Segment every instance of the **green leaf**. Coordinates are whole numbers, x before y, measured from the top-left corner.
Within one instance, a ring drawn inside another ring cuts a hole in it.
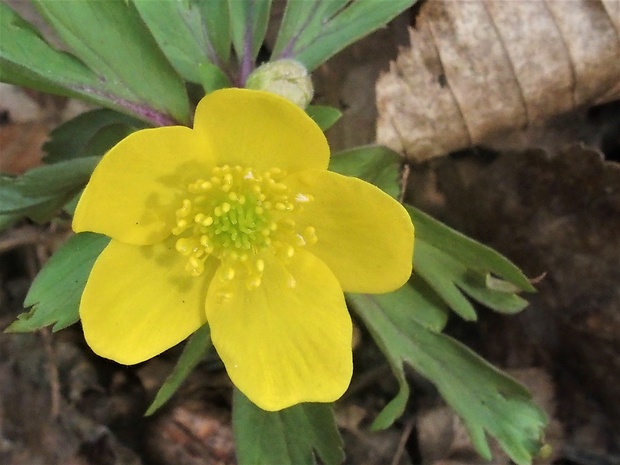
[[[400,181],[400,171],[402,159],[397,153],[383,146],[364,146],[343,151],[333,154],[330,160],[329,169],[340,174],[357,177],[375,185],[393,197],[397,199],[401,192]]]
[[[334,419],[331,404],[304,403],[276,412],[268,412],[260,409],[236,389],[233,398],[233,425],[239,465],[273,464],[284,465],[312,465],[316,463],[314,456],[315,451],[325,465],[339,465],[344,459],[342,444]]]
[[[168,124],[172,122],[167,115],[159,113],[156,109],[150,107],[140,100],[136,100],[131,92],[122,89],[115,80],[90,69],[81,61],[74,56],[54,49],[42,38],[36,29],[3,3],[0,3],[0,28],[2,35],[0,42],[0,80],[10,83],[51,93],[85,99],[127,113],[133,114],[144,120],[160,124]],[[139,62],[128,61],[127,67]],[[132,73],[137,76],[142,74],[133,69]],[[73,7],[77,2],[53,2],[56,3],[71,3]],[[81,2],[91,4],[96,2]]]
[[[208,63],[202,63],[198,66],[199,80],[206,94],[222,88],[231,87],[231,84],[228,78],[219,67]]]
[[[20,314],[17,320],[6,329],[7,332],[27,332],[37,330],[53,324],[53,331],[58,331],[78,321],[79,317],[79,304],[81,296],[94,262],[109,242],[109,238],[95,233],[82,233],[73,236],[59,249],[53,255],[36,277],[25,299],[24,306],[33,308],[28,312]]]
[[[146,127],[144,123],[129,116],[107,109],[97,109],[83,113],[55,128],[49,135],[50,140],[43,145],[43,150],[48,154],[43,160],[48,163],[53,163],[88,156],[101,156],[115,144],[135,130]]]
[[[189,0],[198,4],[201,9],[205,28],[213,49],[219,58],[219,63],[214,61],[213,63],[223,68],[227,66],[230,58],[232,41],[231,32],[231,21],[229,15],[229,8],[227,0],[211,0],[207,1],[197,0]]]
[[[209,325],[204,325],[190,336],[174,369],[157,392],[156,396],[145,414],[149,416],[156,412],[164,403],[168,401],[193,370],[204,358],[211,349],[212,345],[210,337]]]
[[[335,108],[334,107],[317,105],[310,105],[305,109],[306,113],[310,116],[321,129],[321,130],[325,131],[332,127],[342,116],[342,112]]]
[[[171,123],[171,119],[183,123],[190,123],[189,104],[184,83],[161,51],[133,5],[123,0],[89,1],[74,2],[51,0],[33,0],[41,13],[76,56],[103,81],[124,107],[154,121],[159,119],[161,124]]]
[[[21,215],[17,214],[0,214],[0,232],[1,232],[9,228],[15,224],[21,217]]]
[[[376,0],[324,0],[306,1],[288,0],[271,60],[291,58],[301,61],[310,72],[342,49],[383,26],[399,14],[414,4],[416,0],[395,0],[381,2],[379,6]]]
[[[228,0],[229,13],[231,29],[232,42],[240,64],[242,79],[240,84],[244,84],[245,80],[252,70],[260,48],[264,40],[269,20],[269,15],[271,4],[271,0]]]
[[[55,215],[58,210],[74,197],[87,182],[92,172],[99,161],[100,157],[84,157],[35,168],[18,177],[0,176],[0,214],[19,214],[29,217],[38,222],[46,221]]]
[[[199,66],[210,64],[216,67],[225,67],[228,63],[231,45],[229,26],[228,7],[226,0],[211,0],[207,1],[185,0],[162,1],[144,0],[133,0],[136,8],[162,50],[178,72],[185,80],[196,83],[203,82]]]
[[[515,294],[521,290],[511,283],[501,282],[505,283],[501,289],[496,289],[488,286],[490,275],[473,270],[469,270],[456,281],[457,286],[472,298],[489,308],[497,312],[509,314],[518,313],[528,305],[528,301]]]
[[[440,298],[465,320],[476,320],[477,316],[475,309],[467,296],[491,309],[501,313],[511,314],[519,312],[527,306],[528,302],[517,295],[517,292],[534,290],[529,281],[521,271],[507,259],[492,249],[477,242],[452,229],[411,206],[406,206],[416,229],[414,260],[414,273],[420,276],[436,294]],[[492,273],[500,276],[505,279],[493,278]]]
[[[427,243],[422,239],[416,237],[415,241],[414,258],[414,273],[422,277],[426,282],[441,298],[445,302],[458,314],[464,319],[469,321],[476,320],[477,316],[473,306],[456,285],[455,281],[460,280],[467,271],[465,266],[440,250]]]
[[[418,324],[437,332],[441,331],[445,326],[447,322],[449,311],[447,306],[426,283],[419,276],[414,274],[407,283],[398,290],[383,294],[372,295],[372,299],[378,306],[392,309],[392,318],[400,322],[405,326],[408,320],[413,320]],[[356,294],[350,294],[351,298],[355,299]]]
[[[363,306],[371,308],[375,311],[382,312],[384,308],[390,309],[392,319],[397,327],[406,327],[413,322],[438,333],[444,328],[447,322],[449,310],[447,306],[419,275],[414,274],[406,285],[395,291],[384,294],[367,295],[359,294],[347,294],[347,299],[355,308]],[[389,427],[404,412],[409,396],[409,388],[403,371],[395,372],[400,386],[400,390],[395,398],[386,405],[374,422],[375,428],[382,429]]]
[[[4,3],[0,3],[0,28],[2,35],[0,42],[0,81],[37,89],[46,92],[69,96],[79,96],[88,98],[96,102],[102,103],[110,101],[103,94],[111,90],[100,82],[97,75],[90,70],[81,62],[71,55],[54,49],[43,39],[32,25],[24,20]]]
[[[321,26],[325,26],[329,18],[335,17],[339,11],[343,9],[349,0],[316,0],[312,2],[299,2],[288,0],[286,6],[274,48],[272,52],[272,60],[283,58],[291,58],[296,57],[299,53],[300,49],[305,42],[309,42],[312,46],[317,47],[311,43],[318,38],[317,33]],[[309,71],[313,69],[304,61],[305,64]]]
[[[445,252],[471,269],[493,273],[516,285],[520,289],[527,292],[535,292],[535,289],[520,269],[496,251],[472,239],[436,220],[414,207],[406,205],[406,207],[416,228],[416,239],[420,239]]]
[[[353,298],[354,308],[387,358],[401,385],[401,392],[375,420],[374,428],[386,428],[403,410],[408,391],[406,384],[403,363],[409,364],[422,375],[434,383],[445,400],[463,420],[475,448],[485,459],[490,460],[492,455],[485,434],[493,436],[514,462],[520,465],[529,464],[540,449],[543,430],[547,422],[545,415],[532,401],[526,389],[491,365],[454,339],[430,330],[412,320],[403,325],[402,320],[393,316],[399,312],[392,307],[382,307],[370,296],[358,295]]]

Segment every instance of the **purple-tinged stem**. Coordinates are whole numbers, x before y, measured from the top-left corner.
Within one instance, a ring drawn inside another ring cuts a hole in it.
[[[316,1],[312,9],[308,15],[305,21],[297,31],[295,35],[292,37],[287,45],[277,58],[278,59],[282,59],[293,58],[293,51],[295,46],[301,35],[309,25],[313,18],[316,14],[320,5],[320,1]]]
[[[246,41],[244,46],[244,50],[242,59],[239,79],[239,83],[240,87],[244,87],[247,80],[253,69],[253,65],[251,57],[251,53],[250,44]]]
[[[124,108],[141,119],[151,123],[155,126],[171,126],[180,124],[178,121],[167,115],[156,110],[151,107],[135,103],[89,86],[75,86],[73,90],[91,95],[99,100],[102,98],[111,102],[115,105]]]
[[[141,118],[153,123],[154,126],[170,126],[179,125],[179,122],[167,115],[159,112],[149,107],[144,106],[120,99],[114,102],[129,110]]]

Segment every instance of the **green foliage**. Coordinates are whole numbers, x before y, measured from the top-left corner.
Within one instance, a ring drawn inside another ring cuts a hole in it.
[[[247,77],[253,68],[261,46],[264,40],[269,20],[269,14],[271,6],[271,0],[246,0],[242,1],[234,0],[228,0],[230,16],[230,23],[232,42],[240,64],[241,72],[240,84],[244,84]]]
[[[408,283],[397,290],[389,293],[373,295],[372,299],[378,306],[391,309],[393,320],[404,326],[408,325],[410,320],[419,325],[436,332],[440,332],[445,326],[447,322],[449,313],[449,307],[417,274],[413,274]]]
[[[0,24],[4,37],[0,44],[0,80],[46,92],[85,99],[134,116],[156,125],[190,123],[189,104],[183,80],[201,84],[207,93],[231,84],[242,85],[254,67],[269,24],[271,0],[181,0],[157,2],[146,0],[108,0],[104,2],[70,2],[50,0],[33,0],[44,17],[70,50],[72,54],[53,48],[35,28],[4,4],[0,3]],[[309,2],[289,0],[271,59],[295,58],[311,70],[348,45],[383,25],[413,4],[416,0],[399,0],[384,3],[377,9],[374,0],[320,0]],[[239,64],[237,77],[229,61],[232,47],[236,53]],[[336,113],[329,116],[335,123]]]
[[[535,292],[534,288],[527,277],[517,268],[496,251],[475,241],[434,219],[428,215],[413,207],[407,206],[408,211],[416,227],[416,238],[421,239],[448,253],[473,269],[479,269],[482,263],[484,269],[499,276],[512,283],[519,289],[528,292]]]
[[[414,279],[410,284],[417,292],[426,297],[436,310],[443,311],[446,305],[466,320],[476,320],[476,311],[467,296],[496,311],[504,313],[515,313],[524,309],[528,302],[515,294],[520,291],[533,292],[534,288],[521,270],[500,254],[434,219],[414,207],[406,206],[415,226]],[[398,197],[400,190],[399,174],[401,159],[398,154],[384,147],[370,146],[348,150],[334,154],[331,159],[329,169],[338,173],[363,179],[374,184],[394,197]]]
[[[21,215],[17,214],[0,214],[0,231],[4,231],[12,226],[20,219]]]
[[[93,233],[83,233],[71,237],[50,259],[36,277],[25,299],[24,306],[33,308],[28,312],[22,314],[5,330],[9,332],[25,332],[37,330],[53,324],[53,331],[58,331],[78,321],[79,317],[79,302],[85,285],[95,260],[103,250],[109,241],[107,237]]]
[[[330,170],[344,175],[357,177],[375,185],[396,199],[400,194],[400,170],[402,159],[397,153],[383,146],[365,146],[339,152],[332,155],[329,166]]]
[[[399,0],[385,1],[378,4],[376,0],[324,0],[306,1],[288,0],[279,33],[272,55],[272,60],[290,58],[300,61],[311,71],[342,49],[377,29],[385,25],[396,16],[414,4],[417,0]]]
[[[399,394],[390,402],[376,419],[373,426],[377,428],[386,428],[403,413],[409,392],[402,363],[407,363],[436,385],[445,400],[463,420],[475,448],[485,459],[490,460],[492,455],[485,434],[495,437],[512,460],[520,465],[529,464],[540,449],[542,432],[547,422],[544,414],[531,400],[529,393],[521,386],[455,340],[421,325],[412,318],[404,318],[403,309],[392,305],[384,305],[373,296],[352,294],[349,298],[358,314],[387,358],[401,386]],[[410,308],[410,312],[423,310]]]
[[[49,141],[42,146],[47,155],[43,160],[48,163],[54,163],[71,159],[90,156],[101,156],[115,144],[135,130],[146,127],[144,123],[129,116],[107,109],[97,109],[83,113],[59,126],[49,133]]]
[[[140,15],[153,35],[159,46],[173,66],[185,80],[196,83],[202,83],[203,77],[200,70],[201,66],[211,65],[210,69],[226,69],[229,60],[231,44],[229,27],[228,6],[226,0],[220,0],[198,1],[194,0],[184,1],[170,1],[132,0]]]
[[[34,27],[21,18],[5,4],[0,3],[0,24],[3,34],[0,44],[0,80],[47,92],[82,98],[137,116],[144,120],[165,123],[175,119],[182,122],[189,122],[189,107],[184,84],[159,49],[132,6],[127,5],[123,0],[107,0],[103,9],[103,2],[67,2],[48,0],[37,0],[36,5],[58,34],[72,50],[75,56],[56,50],[45,41]]]
[[[72,53],[55,49],[30,24],[0,2],[0,80],[61,95],[82,98],[131,115],[154,125],[190,124],[189,103],[184,81],[200,84],[206,93],[232,84],[241,85],[253,69],[269,23],[271,0],[179,0],[159,2],[148,0],[116,0],[75,2],[32,0]],[[539,439],[546,420],[523,388],[456,341],[441,333],[451,310],[467,320],[477,319],[473,300],[501,313],[517,313],[528,303],[516,293],[534,291],[526,276],[513,264],[493,250],[453,230],[413,207],[407,207],[416,228],[413,278],[399,290],[385,295],[348,295],[349,300],[385,354],[402,389],[375,420],[375,427],[386,428],[403,412],[409,393],[403,366],[406,362],[431,381],[463,420],[479,453],[490,459],[486,434],[494,436],[517,464],[529,463],[540,446]],[[47,164],[18,177],[0,176],[0,231],[25,216],[40,222],[48,220],[61,208],[71,209],[102,154],[127,135],[145,124],[110,110],[97,110],[78,117],[53,131],[45,147]],[[342,445],[329,404],[301,404],[279,412],[264,412],[235,390],[233,413],[239,463],[315,464],[337,465],[343,460]],[[376,0],[288,0],[271,59],[293,58],[312,70],[346,46],[377,29],[414,4],[416,0],[396,0],[378,5]],[[52,324],[55,331],[78,321],[79,299],[93,264],[110,239],[85,232],[71,238],[42,269],[24,303],[32,308],[9,327],[8,331],[32,331]],[[366,146],[333,154],[330,170],[369,181],[393,197],[399,198],[401,157],[385,147]],[[152,414],[168,399],[211,348],[209,328],[205,325],[190,338],[173,372],[161,388],[146,414]],[[306,111],[324,131],[336,123],[342,114],[335,108],[311,105]],[[236,55],[238,66],[231,65],[231,49]]]
[[[0,2],[0,28],[2,35],[0,42],[0,80],[11,83],[33,88],[46,92],[72,96],[79,96],[103,104],[112,102],[103,96],[112,90],[104,83],[99,81],[97,75],[86,67],[82,62],[70,55],[54,49],[44,40],[33,26],[24,20],[5,4]]]
[[[228,77],[219,67],[209,63],[200,63],[198,66],[199,79],[205,93],[205,95],[216,90],[232,86]]]
[[[77,194],[86,183],[100,158],[96,157],[83,157],[35,168],[18,177],[0,176],[0,215],[10,214],[26,216],[37,222],[48,221],[61,208]]]
[[[321,129],[321,130],[325,131],[332,127],[337,121],[341,118],[342,114],[338,109],[328,106],[314,105],[309,105],[306,109],[306,113],[310,116]]]
[[[459,233],[411,206],[406,206],[416,228],[416,236],[414,256],[414,273],[418,274],[453,310],[466,320],[475,320],[477,316],[473,306],[465,294],[489,308],[502,313],[517,313],[527,306],[527,301],[514,293],[523,290],[531,293],[534,289],[528,279],[515,265],[495,251]],[[496,278],[490,279],[491,273],[501,276],[502,280]],[[505,283],[501,287],[497,282]],[[494,283],[491,288],[488,283]]]
[[[496,438],[511,457],[519,464],[529,463],[540,446],[539,439],[546,420],[540,410],[533,404],[524,388],[497,370],[456,341],[439,333],[446,324],[449,308],[467,320],[477,319],[475,309],[467,296],[498,312],[514,313],[523,309],[528,303],[515,293],[522,291],[532,292],[534,288],[526,277],[515,265],[495,251],[450,228],[413,207],[406,206],[416,229],[414,257],[414,274],[407,285],[394,292],[381,295],[348,295],[348,300],[364,322],[389,361],[401,387],[397,396],[386,406],[374,423],[375,428],[387,428],[404,410],[410,393],[402,363],[408,363],[436,385],[446,400],[464,420],[476,448],[485,458],[491,458],[484,431]],[[371,182],[396,197],[400,190],[398,179],[400,156],[382,147],[357,149],[334,155],[329,168],[344,175],[356,176]]]
[[[77,57],[109,85],[115,96],[138,105],[145,104],[150,108],[181,122],[189,122],[189,107],[184,84],[160,50],[141,20],[134,7],[123,0],[106,0],[105,5],[95,2],[69,2],[49,0],[33,0],[40,12]]]
[[[52,164],[31,169],[21,176],[0,176],[0,213],[5,219],[0,219],[0,230],[7,227],[19,218],[28,217],[38,222],[48,221],[63,207],[76,200],[79,193],[88,180],[101,155],[127,135],[137,129],[145,127],[143,122],[111,110],[100,109],[84,113],[58,127],[50,133],[50,140],[43,147],[47,154],[44,160]]]
[[[233,424],[239,465],[273,464],[284,465],[316,465],[315,452],[325,465],[339,465],[344,459],[341,440],[334,419],[331,404],[304,403],[276,412],[269,412],[262,410],[249,401],[243,394],[235,389],[233,400]]]
[[[158,391],[155,398],[145,414],[147,416],[151,415],[157,411],[164,403],[168,401],[195,367],[203,360],[212,347],[210,336],[210,331],[208,325],[204,325],[189,338],[175,367]]]

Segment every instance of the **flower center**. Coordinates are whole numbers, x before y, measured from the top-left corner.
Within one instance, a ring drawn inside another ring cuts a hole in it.
[[[302,229],[296,224],[295,217],[304,204],[313,200],[312,196],[300,193],[292,193],[281,181],[287,174],[278,168],[273,168],[261,173],[251,168],[224,165],[212,169],[210,177],[198,179],[187,186],[187,195],[183,198],[181,207],[176,211],[176,224],[171,233],[177,237],[175,249],[187,259],[186,269],[193,277],[203,274],[206,260],[212,256],[222,261],[224,279],[231,280],[237,276],[245,278],[248,289],[260,287],[265,264],[261,253],[268,249],[285,262],[294,256],[296,248],[314,244],[317,240],[315,229],[309,225]],[[288,284],[294,288],[295,282],[292,276]]]

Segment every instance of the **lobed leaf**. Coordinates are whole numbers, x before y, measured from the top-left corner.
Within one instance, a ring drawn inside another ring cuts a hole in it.
[[[395,0],[379,4],[374,0],[326,0],[304,1],[288,0],[280,29],[272,55],[272,59],[292,58],[302,62],[310,72],[342,49],[383,26],[399,14],[414,4],[417,0]]]
[[[320,29],[322,21],[333,17],[348,3],[348,0],[334,0],[330,1],[320,0],[312,2],[303,2],[287,1],[282,20],[274,48],[272,54],[272,58],[276,59],[285,58],[295,58],[295,53],[299,48],[301,43],[310,42],[313,37],[316,41],[316,30]],[[309,71],[311,71],[306,62],[304,62]]]
[[[343,151],[333,154],[330,160],[329,169],[340,174],[357,177],[375,185],[396,199],[400,194],[401,189],[400,184],[400,177],[401,157],[395,152],[383,146],[364,146]]]
[[[135,130],[147,127],[144,123],[131,117],[115,111],[106,109],[95,109],[81,114],[59,126],[50,132],[48,141],[43,145],[43,149],[47,154],[43,161],[50,163],[55,163],[81,157],[96,156],[101,156],[115,144]]]
[[[493,273],[518,287],[522,291],[535,293],[535,289],[520,269],[496,251],[470,238],[440,222],[416,208],[411,206],[406,207],[416,227],[416,237],[447,253],[471,269]]]
[[[420,325],[433,331],[440,332],[445,326],[448,320],[449,308],[445,303],[418,275],[414,274],[410,279],[409,282],[396,291],[383,294],[377,294],[372,296],[372,301],[380,308],[390,308],[392,312],[391,314],[393,319],[406,326],[410,319]]]
[[[276,412],[268,412],[260,409],[251,402],[239,391],[235,389],[233,399],[233,426],[237,451],[237,458],[239,465],[271,464],[286,465],[316,465],[315,452],[325,465],[339,465],[344,459],[342,444],[330,404],[314,403],[304,403]]]
[[[38,222],[47,221],[55,215],[57,211],[73,198],[82,188],[86,184],[100,157],[83,157],[31,169],[21,176],[15,177],[4,176],[0,178],[0,214],[18,214],[22,216],[27,216]]]
[[[460,290],[455,283],[467,272],[467,268],[462,264],[449,255],[427,243],[422,239],[417,236],[415,241],[414,264],[414,272],[422,278],[450,308],[464,319],[469,321],[476,320],[477,316],[476,312],[473,306]]]
[[[507,259],[492,249],[477,242],[452,229],[411,206],[406,207],[416,227],[416,244],[414,258],[414,272],[422,278],[445,303],[465,320],[477,320],[476,311],[468,297],[497,312],[509,314],[517,313],[525,308],[528,302],[516,294],[522,291],[533,292],[534,288],[524,274]],[[494,278],[492,274],[502,277]]]
[[[51,0],[33,0],[38,9],[60,38],[87,67],[95,73],[112,95],[110,99],[115,101],[127,110],[140,113],[151,120],[159,120],[159,124],[169,124],[173,121],[190,123],[189,106],[185,85],[159,48],[133,6],[122,0],[107,0],[103,2],[71,2]]]
[[[167,378],[156,394],[155,398],[144,415],[150,416],[169,400],[196,366],[200,363],[211,349],[212,345],[210,337],[210,330],[208,325],[204,325],[190,336],[184,347],[183,351],[176,364],[172,372]]]
[[[342,112],[335,108],[329,106],[315,105],[310,105],[305,109],[306,113],[310,116],[321,129],[321,130],[325,131],[332,127],[342,116]]]
[[[229,27],[228,6],[226,0],[219,0],[199,1],[193,0],[183,1],[177,0],[171,1],[133,0],[134,5],[160,47],[168,59],[183,78],[188,81],[196,83],[202,83],[202,76],[199,67],[210,64],[218,68],[226,68],[230,56],[231,42]]]
[[[271,5],[271,0],[247,0],[243,1],[233,0],[228,0],[230,22],[232,43],[240,64],[241,80],[240,85],[245,84],[245,80],[252,70],[260,48],[263,43],[269,21],[269,16]]]
[[[133,6],[122,0],[106,0],[106,2],[71,2],[51,0],[33,0],[38,9],[68,47],[112,89],[114,94],[136,104],[143,104],[180,122],[189,123],[189,104],[183,82],[166,59]]]
[[[460,277],[456,283],[460,289],[472,298],[487,307],[499,313],[512,314],[520,312],[528,305],[528,301],[515,294],[520,291],[514,284],[504,281],[501,283],[506,283],[503,287],[499,289],[491,287],[489,279],[492,279],[488,273],[480,272],[470,269],[464,275]]]
[[[423,376],[433,382],[445,400],[463,420],[475,448],[487,461],[492,458],[486,435],[492,435],[515,463],[522,465],[529,464],[540,449],[543,430],[547,422],[545,415],[532,401],[526,389],[485,361],[459,342],[445,335],[433,331],[410,319],[403,323],[399,310],[393,306],[379,304],[373,296],[365,295],[350,295],[350,300],[358,314],[387,358],[401,386],[399,394],[385,407],[372,426],[376,428],[386,428],[403,412],[409,390],[406,381],[403,364],[407,363]]]
[[[111,90],[98,80],[98,76],[89,69],[74,56],[54,49],[42,38],[36,29],[5,4],[0,2],[0,28],[2,32],[2,40],[0,40],[0,80],[10,83],[61,95],[85,97],[97,102],[109,101],[102,95]],[[87,91],[91,88],[94,92]]]
[[[50,134],[50,138],[42,148],[48,153],[44,160],[52,164],[35,168],[18,177],[0,176],[0,216],[5,214],[15,219],[27,216],[38,222],[48,221],[62,208],[71,213],[81,190],[88,180],[101,155],[123,138],[133,131],[145,127],[144,123],[129,116],[108,109],[97,109],[80,115],[56,128]],[[0,231],[4,228],[0,220]]]
[[[519,312],[527,306],[527,301],[515,294],[521,291],[531,292],[535,290],[521,270],[496,251],[452,229],[412,206],[405,205],[416,228],[414,263],[414,270],[417,286],[423,280],[426,284],[426,294],[442,301],[465,320],[475,320],[477,316],[475,309],[467,296],[496,311],[509,314]],[[363,179],[376,185],[394,197],[398,197],[400,193],[399,177],[401,157],[390,149],[380,146],[367,146],[332,154],[329,169],[338,173]],[[501,277],[495,279],[492,275]]]
[[[49,0],[35,0],[38,7],[65,42],[76,51],[76,56],[57,50],[48,44],[34,27],[3,3],[0,3],[0,26],[2,33],[0,44],[0,80],[49,93],[85,99],[133,115],[155,124],[172,124],[174,118],[183,122],[189,121],[189,107],[183,83],[160,52],[136,13],[121,0],[112,0],[104,2],[68,2]]]
[[[96,259],[108,243],[110,239],[105,236],[93,233],[82,233],[73,236],[59,249],[53,255],[38,274],[30,288],[24,303],[24,307],[32,307],[29,312],[20,314],[17,319],[5,331],[10,332],[25,332],[34,331],[53,324],[53,331],[57,331],[71,325],[79,320],[79,304],[82,293],[93,265]]]
[[[198,65],[199,81],[203,88],[206,94],[222,88],[231,87],[230,81],[227,75],[218,67],[209,63],[202,63]]]
[[[190,0],[198,5],[201,10],[205,28],[211,44],[214,51],[220,62],[214,61],[212,62],[219,66],[227,66],[230,60],[232,40],[231,31],[230,9],[227,0],[211,0],[207,1],[195,0]]]

